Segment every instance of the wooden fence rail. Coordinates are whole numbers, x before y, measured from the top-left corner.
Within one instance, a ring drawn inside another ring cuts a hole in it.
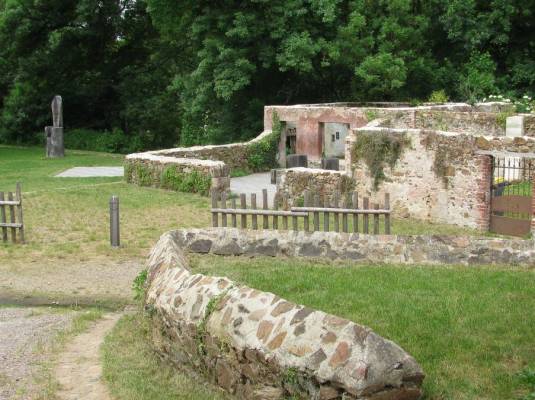
[[[356,191],[351,194],[351,208],[349,208],[347,200],[340,202],[340,192],[335,190],[332,197],[332,206],[329,197],[323,198],[323,207],[320,206],[320,195],[314,195],[312,207],[308,189],[304,191],[303,206],[299,206],[294,202],[293,206],[288,206],[288,194],[282,195],[282,210],[279,210],[279,201],[275,198],[271,210],[268,209],[267,190],[262,189],[262,208],[257,210],[256,194],[251,194],[249,209],[247,205],[247,200],[245,194],[240,194],[240,208],[237,207],[235,198],[230,199],[230,208],[228,208],[228,200],[227,195],[223,193],[219,199],[215,187],[212,191],[212,218],[214,227],[219,227],[219,214],[221,214],[221,227],[229,227],[227,215],[231,216],[230,227],[237,227],[237,215],[241,216],[241,228],[247,228],[247,215],[251,216],[252,229],[258,230],[258,216],[262,217],[262,229],[269,229],[269,218],[272,217],[272,229],[279,230],[279,217],[282,217],[282,230],[288,230],[288,219],[291,218],[292,228],[295,232],[299,230],[298,218],[303,218],[303,231],[310,231],[310,222],[312,222],[312,231],[320,231],[320,214],[323,213],[323,230],[329,232],[332,213],[335,232],[349,232],[349,222],[351,217],[352,225],[351,230],[354,234],[359,232],[359,215],[362,216],[362,232],[366,234],[370,233],[370,217],[374,217],[372,221],[374,234],[379,234],[380,229],[380,216],[384,214],[384,234],[390,234],[390,197],[388,192],[385,196],[383,208],[378,204],[373,204],[373,208],[370,208],[369,198],[363,197],[362,201],[363,206],[359,209],[359,197]]]
[[[11,232],[11,239],[13,243],[17,242],[16,230],[19,229],[19,239],[21,244],[25,244],[24,237],[23,212],[22,209],[22,199],[20,182],[16,181],[16,200],[13,199],[13,194],[11,191],[7,193],[7,200],[6,200],[4,191],[0,191],[0,227],[2,230],[2,239],[3,243],[8,243],[8,233]],[[15,206],[17,209],[18,223],[16,220]],[[7,214],[9,214],[10,222],[7,222]]]

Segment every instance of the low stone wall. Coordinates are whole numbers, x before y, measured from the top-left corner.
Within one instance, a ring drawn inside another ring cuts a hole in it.
[[[456,264],[472,265],[477,264],[533,264],[535,260],[535,240],[508,239],[457,235],[372,235],[329,232],[259,231],[232,228],[207,228],[174,231],[168,234],[175,245],[196,253],[210,253],[218,255],[248,256],[261,255],[274,257],[278,256],[301,257],[325,257],[333,259],[340,259],[403,264],[428,264],[433,265]]]
[[[292,204],[296,201],[299,202],[303,199],[303,193],[305,189],[309,189],[311,205],[315,194],[320,196],[320,203],[322,206],[325,195],[331,196],[334,190],[338,190],[342,194],[351,193],[354,189],[354,180],[344,171],[340,171],[324,170],[298,167],[284,170],[282,169],[277,171],[277,198],[281,198],[284,193],[288,194],[289,198],[289,203]]]
[[[212,187],[217,188],[218,192],[230,193],[230,168],[221,161],[197,160],[159,156],[147,153],[140,153],[127,155],[125,161],[125,178],[126,182],[141,186],[155,187],[179,191],[200,193],[202,195],[208,196]]]
[[[371,115],[375,115],[380,121],[379,127],[402,129],[419,129],[458,132],[469,134],[501,136],[505,136],[505,127],[497,123],[497,114],[485,112],[476,112],[470,107],[470,111],[434,109],[429,107],[417,107],[419,108],[393,110],[383,109],[375,109],[368,111]]]
[[[272,130],[265,130],[262,134],[248,142],[219,145],[197,146],[185,148],[178,148],[154,151],[143,153],[156,156],[191,159],[219,161],[223,161],[231,170],[243,170],[249,172],[255,172],[249,161],[251,145],[260,141],[272,134]]]
[[[186,262],[180,250],[184,243],[200,242],[200,231],[180,231],[164,233],[148,257],[149,285],[146,301],[147,307],[153,314],[153,336],[156,349],[163,357],[178,365],[188,365],[197,370],[230,393],[245,399],[280,399],[289,395],[314,399],[361,398],[381,400],[418,399],[421,395],[420,386],[425,376],[415,360],[394,343],[379,336],[369,328],[339,317],[289,302],[271,293],[259,291],[223,278],[211,277],[190,273]]]
[[[521,153],[533,153],[535,150],[535,138],[525,136],[523,137],[496,137],[488,136],[486,137],[478,137],[474,142],[474,146],[479,150],[502,152]]]
[[[534,114],[530,114],[528,115],[524,115],[523,126],[524,124],[524,135],[527,136],[531,137],[535,137],[535,116]]]

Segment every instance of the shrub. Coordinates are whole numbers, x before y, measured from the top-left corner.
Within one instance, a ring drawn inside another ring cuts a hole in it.
[[[441,104],[447,103],[449,99],[444,90],[443,89],[439,91],[433,91],[429,97],[429,102]]]
[[[115,128],[110,132],[106,130],[102,131],[80,128],[82,129],[75,129],[67,130],[64,135],[64,143],[66,149],[72,149],[94,151],[104,152],[125,154],[138,152],[143,150],[144,142],[142,135],[128,136],[120,128]]]

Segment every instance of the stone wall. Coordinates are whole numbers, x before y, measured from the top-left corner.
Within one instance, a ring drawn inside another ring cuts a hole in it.
[[[337,259],[372,262],[383,262],[397,264],[420,264],[437,265],[454,264],[473,265],[533,264],[535,260],[535,240],[509,239],[460,235],[373,235],[330,232],[302,232],[265,230],[261,231],[233,228],[205,228],[173,231],[167,234],[177,246],[195,253],[208,253],[227,256],[251,256],[260,255],[274,257],[322,257]]]
[[[524,115],[524,122],[523,120],[524,128],[524,135],[527,136],[531,137],[535,137],[535,116],[534,114],[530,114],[528,115]]]
[[[386,178],[381,184],[377,192],[373,191],[373,179],[367,167],[363,161],[354,162],[350,149],[354,146],[358,133],[377,134],[381,132],[381,128],[365,128],[355,131],[346,139],[346,172],[353,175],[358,192],[365,192],[372,202],[377,202],[384,198],[384,193],[390,193],[393,215],[397,218],[411,218],[439,223],[444,223],[473,228],[487,229],[480,222],[488,219],[488,203],[490,199],[490,176],[487,183],[481,180],[489,167],[488,162],[489,156],[475,155],[474,136],[449,132],[392,129],[387,131],[393,134],[405,134],[412,144],[405,149],[393,170],[385,166],[384,171]]]
[[[125,159],[125,181],[140,186],[154,187],[181,191],[199,193],[202,195],[208,196],[212,187],[217,188],[218,192],[230,193],[230,168],[221,161],[200,160],[159,156],[148,153],[128,154]]]
[[[189,273],[187,263],[180,248],[193,240],[202,248],[210,238],[201,239],[197,232],[178,231],[164,234],[148,257],[149,285],[146,301],[147,307],[153,314],[153,334],[155,347],[162,356],[178,365],[188,365],[239,398],[254,399],[281,399],[290,395],[300,398],[323,399],[348,399],[361,398],[381,400],[418,399],[421,395],[420,386],[425,376],[415,360],[394,343],[379,336],[371,329],[342,318],[287,301],[271,293],[262,292],[220,277],[212,277]]]
[[[481,103],[473,106],[463,103],[450,103],[442,105],[427,104],[419,107],[409,107],[404,104],[393,103],[377,104],[358,104],[344,103],[322,104],[312,104],[285,106],[265,106],[264,111],[264,129],[271,129],[274,111],[276,111],[281,121],[290,121],[296,125],[297,154],[307,154],[310,160],[318,160],[322,157],[324,137],[321,127],[322,123],[340,123],[349,124],[351,130],[363,127],[375,119],[380,119],[381,126],[393,128],[412,129],[425,129],[444,130],[462,132],[480,135],[505,135],[505,128],[498,123],[495,116],[510,104],[494,102],[496,103]],[[283,131],[279,149],[280,154],[285,154],[285,146],[286,138]]]
[[[389,133],[395,135],[406,134],[412,144],[404,151],[393,170],[385,166],[384,171],[386,178],[377,192],[373,191],[373,181],[368,168],[363,161],[355,163],[352,157],[351,150],[359,134],[377,134],[386,129],[378,128],[363,128],[355,130],[346,139],[346,172],[354,178],[357,190],[369,196],[371,202],[377,202],[384,198],[384,193],[390,193],[393,215],[397,218],[411,218],[439,223],[444,223],[484,230],[488,229],[490,214],[490,194],[492,171],[490,156],[504,156],[499,152],[522,153],[533,153],[535,148],[535,139],[527,137],[483,136],[478,137],[464,133],[417,130],[387,129]]]
[[[344,171],[337,171],[306,168],[299,167],[284,170],[282,169],[277,171],[277,198],[281,198],[283,194],[288,194],[289,204],[292,204],[303,199],[303,193],[305,189],[309,190],[311,205],[315,194],[320,196],[320,205],[323,205],[325,196],[331,196],[334,190],[338,190],[342,195],[350,193],[354,190],[354,180]]]
[[[243,170],[249,172],[255,172],[248,161],[250,155],[248,150],[252,144],[261,141],[271,134],[271,130],[265,130],[262,134],[248,142],[219,145],[197,146],[185,148],[177,148],[162,150],[148,152],[142,154],[148,154],[157,156],[192,159],[217,161],[221,161],[227,165],[231,170]]]

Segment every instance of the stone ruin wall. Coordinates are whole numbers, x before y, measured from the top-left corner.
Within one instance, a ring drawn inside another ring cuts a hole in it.
[[[486,160],[489,157],[475,155],[472,136],[464,134],[429,131],[396,129],[388,131],[394,134],[405,133],[411,142],[410,148],[406,148],[392,171],[386,166],[384,167],[385,179],[381,184],[377,192],[373,191],[373,180],[365,163],[361,161],[355,164],[351,157],[350,151],[356,140],[356,136],[349,136],[346,142],[346,158],[351,160],[346,167],[346,172],[355,178],[357,191],[364,192],[370,197],[370,202],[375,203],[383,199],[385,193],[390,193],[392,213],[397,218],[411,218],[438,223],[443,223],[476,229],[480,228],[486,217],[487,209],[487,196],[490,196],[490,179],[487,183],[478,181],[488,167]],[[365,128],[353,131],[355,135],[362,133],[377,134],[383,130],[379,128]]]
[[[203,179],[210,180],[210,186],[205,194],[207,196],[211,188],[217,188],[218,193],[230,193],[230,168],[221,161],[200,160],[159,156],[146,153],[128,154],[125,159],[125,181],[140,186],[171,189],[170,187],[165,186],[163,175],[168,168],[172,168],[186,175],[190,175],[194,172]]]
[[[325,196],[331,196],[334,190],[338,190],[342,196],[340,201],[344,201],[344,195],[351,193],[354,189],[354,180],[344,171],[334,171],[299,167],[277,171],[277,187],[276,198],[281,199],[284,194],[288,195],[289,206],[303,199],[303,194],[305,189],[309,189],[310,203],[312,207],[314,195],[320,195],[320,205],[323,205]]]
[[[230,174],[232,170],[240,169],[249,172],[253,172],[248,163],[248,146],[263,139],[273,132],[268,130],[249,142],[215,146],[200,146],[153,151],[127,155],[125,167],[125,179],[128,183],[132,183],[141,186],[159,187],[169,189],[173,189],[162,184],[162,175],[167,168],[173,167],[187,174],[195,172],[212,181],[208,193],[211,188],[217,188],[218,192],[230,194]],[[148,173],[149,177],[144,176]]]
[[[249,155],[248,150],[249,145],[263,139],[267,136],[272,133],[271,129],[266,131],[250,141],[243,143],[235,143],[223,145],[217,145],[197,146],[185,148],[178,148],[155,151],[147,153],[159,156],[193,159],[217,161],[223,161],[231,170],[243,170],[249,172],[254,172],[248,164],[248,159]]]
[[[271,293],[259,291],[223,278],[205,276],[189,272],[187,263],[181,251],[182,243],[194,240],[201,247],[206,245],[206,239],[200,239],[186,231],[164,233],[148,257],[149,282],[146,304],[153,314],[153,337],[156,351],[169,361],[180,366],[188,366],[239,398],[252,399],[281,399],[289,395],[301,398],[322,399],[355,399],[360,398],[381,400],[418,399],[421,395],[420,387],[424,377],[422,370],[415,360],[394,343],[379,336],[371,329],[342,318],[287,301]]]
[[[371,197],[370,202],[377,202],[384,198],[384,192],[390,193],[393,213],[397,218],[411,218],[484,230],[488,229],[490,207],[491,163],[490,153],[483,154],[481,150],[492,151],[505,151],[517,153],[534,153],[535,140],[528,137],[517,137],[513,138],[501,136],[477,137],[461,133],[395,129],[388,131],[394,134],[406,133],[411,142],[411,146],[405,150],[392,171],[387,167],[384,168],[386,178],[377,192],[372,191],[373,182],[367,167],[362,161],[356,164],[351,160],[350,150],[356,140],[356,136],[351,135],[346,139],[346,172],[355,178],[357,191],[361,187]],[[362,132],[379,133],[381,128],[364,128],[353,131],[356,135]]]

